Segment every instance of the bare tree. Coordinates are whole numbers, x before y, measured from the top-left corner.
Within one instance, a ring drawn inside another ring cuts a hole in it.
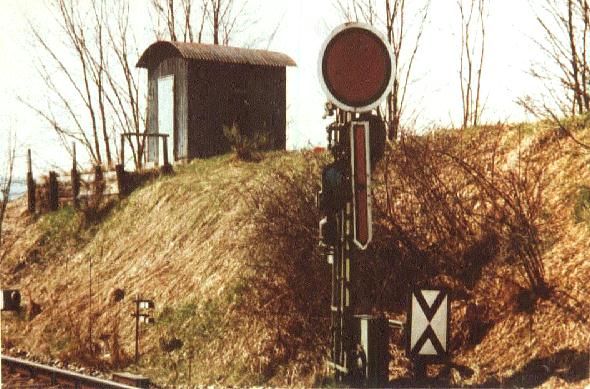
[[[37,60],[38,73],[45,83],[50,101],[47,107],[21,99],[28,106],[48,122],[62,141],[65,148],[69,151],[72,139],[82,144],[94,164],[113,166],[113,146],[116,152],[115,134],[128,131],[140,133],[144,120],[139,106],[140,96],[136,72],[130,64],[130,58],[137,56],[135,37],[129,28],[129,1],[113,3],[103,0],[95,0],[82,6],[73,0],[50,0],[49,5],[53,12],[63,46],[57,45],[33,22],[29,23],[34,42],[40,50]],[[137,158],[136,148],[141,151],[144,143],[138,136],[133,155],[137,167],[141,167],[141,158]]]
[[[219,44],[228,45],[237,27],[241,16],[244,15],[244,11],[248,4],[247,0],[237,2],[234,0],[210,0],[211,11],[209,14],[209,21],[213,36],[213,44]]]
[[[176,13],[175,3],[174,0],[152,0],[152,7],[155,12],[155,18],[157,23],[154,32],[158,40],[163,39],[167,34],[169,39],[172,41],[177,41],[177,26],[175,17]],[[186,26],[187,23],[184,24],[187,32],[191,31],[190,24],[190,6],[188,9],[189,13],[184,18],[189,20],[189,26]],[[162,22],[165,25],[164,32],[161,26]]]
[[[240,27],[247,24],[245,22],[247,15],[245,11],[248,6],[248,1],[221,0],[168,0],[152,0],[152,8],[155,14],[156,26],[155,34],[158,39],[169,39],[174,42],[181,39],[185,42],[192,42],[203,43],[209,40],[216,45],[229,45],[233,37],[240,32]],[[205,32],[211,35],[205,36]]]
[[[3,225],[10,196],[13,176],[16,148],[16,144],[13,133],[10,133],[9,136],[4,163],[3,170],[0,176],[0,248],[3,244]]]
[[[334,4],[344,19],[350,22],[362,22],[385,29],[387,40],[391,45],[393,53],[393,80],[392,91],[388,97],[385,109],[379,109],[379,113],[383,114],[388,130],[388,139],[393,140],[397,139],[400,131],[401,121],[405,111],[408,87],[414,62],[419,49],[421,40],[428,16],[430,0],[425,1],[413,14],[409,15],[408,6],[405,0],[385,0],[383,8],[379,8],[373,0],[337,0]],[[413,35],[409,34],[414,27]]]
[[[393,5],[390,0],[386,0],[387,24],[387,37],[393,48],[394,60],[394,76],[392,93],[389,95],[387,106],[387,121],[389,124],[389,139],[393,140],[397,139],[400,127],[400,120],[405,104],[406,95],[411,74],[412,67],[419,48],[421,39],[428,14],[430,2],[427,2],[415,17],[419,20],[418,29],[413,45],[409,47],[407,62],[402,59],[402,50],[405,46],[404,39],[407,33],[407,29],[405,24],[406,6],[405,0],[393,0]]]
[[[139,134],[145,134],[147,128],[144,116],[141,111],[140,100],[144,99],[144,95],[140,91],[137,69],[132,65],[132,58],[140,58],[135,36],[129,25],[129,19],[130,11],[128,2],[120,2],[118,7],[114,10],[119,16],[114,24],[107,24],[107,33],[111,52],[115,59],[115,65],[111,65],[111,70],[105,73],[111,91],[106,96],[117,123],[122,133],[125,128],[136,134],[135,143],[130,142],[135,165],[138,170],[142,168],[142,157],[144,156],[145,138]]]
[[[478,126],[482,110],[481,97],[481,77],[483,68],[485,49],[485,31],[487,5],[486,0],[459,0],[457,2],[461,18],[461,40],[460,63],[459,75],[460,81],[462,101],[462,129],[471,126]]]
[[[526,96],[519,99],[519,103],[529,112],[539,117],[550,119],[556,123],[561,132],[586,149],[590,149],[590,145],[580,142],[559,117],[584,114],[590,111],[590,93],[588,89],[590,81],[589,55],[590,11],[588,0],[545,0],[541,2],[530,3],[536,14],[536,19],[543,32],[542,38],[532,37],[533,41],[543,55],[545,61],[531,64],[530,74],[544,85],[545,91],[536,97]]]

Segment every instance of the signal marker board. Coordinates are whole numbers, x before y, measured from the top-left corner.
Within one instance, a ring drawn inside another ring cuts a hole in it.
[[[409,308],[407,343],[407,349],[409,357],[413,359],[419,359],[434,363],[441,362],[447,359],[449,355],[450,331],[450,301],[447,292],[441,289],[428,289],[426,290],[416,290],[411,294]]]
[[[351,140],[351,155],[353,206],[353,242],[361,249],[366,249],[372,238],[371,196],[371,181],[370,177],[371,173],[369,139],[369,121],[353,121],[350,128]]]

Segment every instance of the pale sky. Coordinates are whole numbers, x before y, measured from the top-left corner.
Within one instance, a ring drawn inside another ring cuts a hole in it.
[[[297,63],[298,67],[288,69],[287,91],[288,119],[287,137],[289,149],[311,146],[325,146],[325,127],[327,122],[322,120],[323,106],[326,99],[318,81],[317,69],[318,55],[322,44],[332,29],[343,22],[330,0],[251,0],[259,21],[248,33],[254,36],[267,34],[280,22],[277,34],[268,49],[289,54]],[[55,135],[44,121],[17,100],[18,95],[42,105],[47,100],[44,86],[36,72],[33,59],[37,55],[31,45],[26,20],[27,16],[43,27],[51,17],[41,0],[0,0],[0,153],[6,147],[6,135],[11,127],[15,130],[20,146],[18,154],[23,155],[26,148],[31,146],[37,171],[49,170],[50,164],[69,169],[69,157],[60,147]],[[540,34],[529,0],[490,0],[485,59],[482,85],[485,104],[484,119],[491,122],[504,121],[520,121],[529,119],[514,100],[527,94],[534,94],[542,88],[526,72],[533,60],[542,60],[530,37]],[[461,101],[459,78],[460,18],[456,0],[432,0],[428,22],[425,28],[421,46],[416,58],[413,74],[416,79],[408,93],[408,108],[420,112],[417,125],[421,128],[433,126],[447,126],[460,123]],[[156,39],[149,32],[149,20],[146,15],[137,14],[135,23],[141,24],[145,32],[140,38],[146,47]],[[134,0],[132,4],[140,8],[149,6],[149,0]],[[25,162],[23,158],[18,160],[17,175],[22,176]],[[59,38],[58,32],[54,31],[54,38]]]

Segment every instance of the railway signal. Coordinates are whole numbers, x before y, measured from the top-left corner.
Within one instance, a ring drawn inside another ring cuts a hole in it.
[[[341,160],[328,165],[323,169],[322,176],[321,190],[318,194],[318,206],[322,212],[330,213],[342,208],[349,199],[347,195],[346,186],[348,171],[347,173],[348,168]]]
[[[356,293],[353,287],[352,279],[355,273],[355,258],[357,251],[367,249],[372,239],[371,194],[371,168],[384,153],[385,131],[382,120],[371,113],[388,95],[392,85],[392,53],[388,42],[374,27],[356,23],[349,23],[336,28],[323,45],[318,63],[319,79],[328,99],[326,115],[336,114],[336,121],[328,127],[328,147],[334,158],[334,162],[325,167],[322,173],[322,188],[318,195],[318,206],[325,217],[320,222],[320,235],[328,262],[332,265],[332,345],[330,366],[334,369],[336,380],[355,384],[356,378],[367,384],[373,378],[384,375],[375,370],[383,370],[383,366],[374,361],[384,361],[386,356],[381,354],[388,348],[369,347],[374,341],[363,343],[364,335],[383,333],[376,330],[380,321],[353,316]],[[366,367],[359,366],[358,361],[366,361]]]

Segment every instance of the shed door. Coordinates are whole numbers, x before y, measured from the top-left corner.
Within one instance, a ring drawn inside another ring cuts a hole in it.
[[[168,154],[169,162],[174,161],[174,153],[173,155],[174,146],[174,76],[170,75],[158,78],[158,132],[164,134],[168,134]],[[164,164],[163,153],[161,158],[157,158]]]

